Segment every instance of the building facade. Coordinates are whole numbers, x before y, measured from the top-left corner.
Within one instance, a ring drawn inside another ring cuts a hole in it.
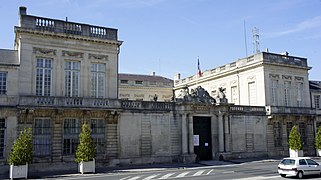
[[[320,111],[310,107],[311,103],[309,89],[307,59],[269,53],[260,53],[209,71],[205,71],[201,78],[194,76],[184,79],[176,79],[174,90],[170,80],[159,76],[131,75],[118,73],[119,48],[122,43],[117,36],[117,29],[27,15],[26,7],[20,7],[20,23],[15,29],[15,50],[0,50],[0,156],[1,172],[7,170],[7,158],[14,140],[22,129],[30,127],[33,132],[33,171],[76,168],[74,158],[82,123],[87,122],[91,125],[92,133],[97,149],[97,165],[114,166],[128,164],[157,163],[162,162],[194,162],[198,160],[223,159],[239,157],[275,156],[288,155],[287,139],[290,127],[298,124],[304,141],[304,155],[315,155],[313,142],[316,124],[320,121]],[[175,99],[171,97],[173,90],[175,91]],[[154,99],[156,93],[158,99]]]
[[[173,100],[173,80],[161,76],[157,76],[153,71],[153,75],[149,75],[129,74],[119,73],[118,77],[119,85],[119,99],[129,100],[148,101],[164,101],[168,102]]]

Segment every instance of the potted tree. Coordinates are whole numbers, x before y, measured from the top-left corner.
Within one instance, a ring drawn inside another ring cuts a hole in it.
[[[28,170],[28,165],[32,160],[32,132],[31,128],[28,128],[23,130],[15,141],[12,147],[11,151],[9,155],[10,173],[10,179],[17,178],[27,178]]]
[[[317,152],[317,156],[321,156],[321,126],[319,126],[317,130],[317,132],[315,138],[315,147]]]
[[[96,150],[96,146],[91,136],[91,131],[90,126],[86,123],[85,122],[82,126],[82,130],[79,136],[80,140],[80,142],[78,146],[77,145],[76,156],[76,162],[78,162],[79,168],[79,172],[82,174],[86,172],[91,172],[95,173],[95,162]]]
[[[303,156],[302,145],[301,136],[298,130],[297,126],[293,126],[290,132],[289,139],[289,149],[290,157],[301,157]]]

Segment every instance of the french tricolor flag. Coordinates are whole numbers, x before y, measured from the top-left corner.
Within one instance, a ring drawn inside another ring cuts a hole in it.
[[[198,58],[198,76],[201,77],[202,76],[202,72],[200,68],[199,56]]]

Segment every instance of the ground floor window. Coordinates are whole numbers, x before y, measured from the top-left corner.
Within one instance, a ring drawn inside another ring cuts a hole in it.
[[[51,121],[50,119],[42,118],[38,118],[40,119],[35,119],[34,124],[34,128],[33,147],[33,152],[35,156],[46,156],[51,154],[52,141],[51,140],[52,135],[51,130]]]
[[[91,123],[92,137],[96,145],[97,154],[101,154],[105,153],[105,124],[103,119],[91,119]]]
[[[275,122],[273,123],[274,135],[274,141],[275,147],[279,147],[282,146],[282,134],[280,122]]]
[[[299,125],[299,130],[301,137],[301,141],[302,139],[303,144],[307,144],[306,128],[306,124],[304,122],[300,122]]]
[[[0,119],[0,157],[4,157],[4,153],[5,137],[5,128],[6,130],[5,123],[5,119]]]
[[[77,146],[79,143],[79,136],[81,129],[80,125],[80,121],[79,119],[71,118],[69,119],[65,119],[64,122],[64,126],[63,145],[63,153],[66,154],[74,154],[76,151]]]

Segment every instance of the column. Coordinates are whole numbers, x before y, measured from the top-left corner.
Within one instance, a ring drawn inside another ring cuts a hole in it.
[[[182,117],[181,125],[182,131],[182,154],[187,154],[188,152],[188,135],[187,131],[188,133],[187,128],[187,114],[183,114]]]
[[[190,114],[188,117],[188,131],[189,137],[188,135],[189,139],[188,137],[189,141],[189,154],[194,154],[194,140],[193,125],[193,116]]]
[[[230,142],[231,138],[230,133],[230,117],[228,115],[224,115],[226,116],[223,116],[224,124],[224,132],[225,138],[224,136],[225,144],[225,151],[228,152],[230,151]]]
[[[224,129],[223,122],[223,116],[221,112],[218,115],[218,138],[219,148],[219,152],[224,152],[224,131],[223,127]]]

